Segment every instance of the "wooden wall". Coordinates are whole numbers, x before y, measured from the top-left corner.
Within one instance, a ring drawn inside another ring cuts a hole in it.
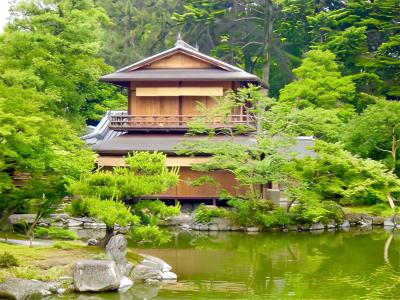
[[[178,68],[199,68],[203,69],[206,68],[214,68],[217,67],[203,60],[181,53],[177,53],[167,57],[157,60],[146,66],[143,68],[155,69]]]
[[[245,186],[241,186],[235,178],[233,174],[227,171],[214,171],[206,174],[201,172],[194,171],[189,167],[181,167],[179,175],[180,179],[178,185],[165,193],[159,196],[167,196],[172,198],[176,196],[180,198],[194,198],[199,197],[218,198],[219,192],[223,189],[228,191],[231,195],[236,196],[245,194],[247,189]],[[190,183],[194,180],[205,175],[209,176],[215,179],[218,183],[217,185],[211,184],[206,184],[199,186],[194,187]]]
[[[193,82],[190,81],[186,82],[131,82],[129,90],[129,95],[128,114],[133,115],[197,115],[197,101],[204,103],[206,106],[211,108],[215,103],[214,97],[202,96],[152,96],[148,97],[140,96],[136,96],[136,88],[139,87],[223,87],[224,91],[228,90],[235,86],[235,84],[231,82],[226,82],[222,81],[218,82]]]

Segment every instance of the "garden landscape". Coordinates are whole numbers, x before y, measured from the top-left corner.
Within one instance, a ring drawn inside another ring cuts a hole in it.
[[[13,0],[0,2],[0,10],[7,11],[0,37],[0,299],[400,299],[400,159],[400,2],[396,0],[323,0],[215,0]]]

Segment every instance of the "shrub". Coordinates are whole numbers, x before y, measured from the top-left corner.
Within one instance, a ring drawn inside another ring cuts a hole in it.
[[[180,211],[180,205],[179,203],[174,206],[168,206],[163,202],[159,200],[142,200],[133,206],[134,213],[141,218],[142,224],[149,225],[157,225],[161,221],[165,221],[167,218],[179,215]]]
[[[211,218],[216,217],[227,217],[228,213],[226,209],[215,207],[206,206],[202,204],[196,209],[195,214],[195,220],[198,222],[202,223],[206,223],[210,222]]]
[[[171,239],[172,234],[168,232],[162,230],[158,227],[154,225],[148,225],[144,226],[140,226],[133,228],[132,232],[133,236],[132,235],[132,240],[137,243],[147,245],[158,245],[163,244],[170,241]]]
[[[66,207],[66,211],[72,216],[77,217],[89,216],[89,212],[87,202],[86,202],[81,199],[76,199],[72,201],[70,205]]]
[[[7,268],[20,265],[18,263],[18,262],[17,258],[12,254],[8,252],[4,252],[0,254],[0,268]]]
[[[294,221],[301,224],[309,224],[318,222],[327,223],[333,220],[339,222],[343,220],[343,213],[339,205],[332,201],[319,201],[315,199],[310,199],[307,201],[302,201],[291,209],[291,216]]]
[[[270,213],[263,214],[261,213],[257,214],[257,219],[259,219],[263,226],[267,228],[278,227],[284,227],[291,224],[292,222],[290,217],[285,211],[283,208],[277,208],[276,210]]]
[[[376,216],[378,216],[383,215],[381,214],[387,210],[388,210],[389,206],[385,203],[381,203],[371,206],[371,213]]]
[[[232,218],[241,225],[246,226],[252,226],[262,224],[263,222],[260,217],[261,215],[265,215],[274,210],[275,206],[271,201],[262,199],[256,200],[246,200],[234,198],[230,200],[229,199],[228,204],[234,208],[232,214]]]
[[[44,227],[37,227],[34,232],[37,237],[44,238],[56,239],[67,240],[76,240],[78,237],[76,233],[70,230],[61,228],[51,227],[46,228]]]

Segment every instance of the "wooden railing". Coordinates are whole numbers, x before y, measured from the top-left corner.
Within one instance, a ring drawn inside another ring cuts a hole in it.
[[[198,115],[124,115],[113,115],[109,117],[109,128],[115,130],[121,130],[156,129],[184,129],[188,128],[188,123],[196,118],[202,117]],[[245,125],[250,127],[254,127],[255,123],[253,119],[250,115],[242,114],[244,115],[230,115],[226,117],[217,117],[210,121],[208,126],[215,128],[223,128],[234,127],[240,125]]]

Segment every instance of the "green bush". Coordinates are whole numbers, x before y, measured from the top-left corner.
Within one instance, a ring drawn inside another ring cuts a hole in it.
[[[389,206],[385,203],[378,203],[380,204],[376,204],[372,206],[371,207],[371,214],[378,216],[383,215],[381,214],[387,210],[388,210]]]
[[[76,240],[78,237],[76,233],[70,230],[61,228],[51,227],[46,228],[44,227],[36,227],[34,233],[35,231],[35,236],[41,238],[57,239],[66,240]]]
[[[261,222],[264,227],[268,228],[281,227],[285,227],[291,224],[292,222],[290,217],[285,211],[283,208],[277,208],[276,210],[270,213],[262,214],[263,213],[258,213],[257,215],[257,219]]]
[[[275,206],[271,201],[262,199],[258,200],[248,200],[233,198],[228,201],[228,204],[234,208],[230,216],[234,219],[234,221],[244,226],[251,226],[263,224],[263,222],[260,217],[262,215],[266,215],[270,213],[270,212],[274,210]]]
[[[310,199],[307,201],[301,201],[291,209],[290,214],[293,221],[300,224],[310,224],[318,222],[324,223],[328,223],[332,221],[339,222],[343,220],[343,213],[340,206],[336,203],[332,201],[319,201],[315,199]]]
[[[145,225],[157,225],[161,221],[165,221],[167,218],[179,215],[180,211],[180,204],[178,203],[174,206],[168,206],[163,202],[159,200],[140,200],[137,204],[133,205],[133,212],[141,218],[141,223]]]
[[[195,214],[195,221],[202,223],[209,223],[212,217],[227,217],[228,213],[226,209],[216,207],[206,206],[202,204],[196,209]]]
[[[70,205],[66,207],[66,212],[67,212],[72,216],[77,217],[81,217],[88,216],[89,214],[88,206],[86,201],[84,201],[81,199],[76,199],[72,201]]]
[[[166,231],[162,230],[157,226],[153,225],[148,225],[144,226],[138,226],[133,228],[132,233],[132,238],[131,240],[139,244],[151,246],[149,245],[160,245],[170,241],[171,239],[172,234]]]
[[[18,263],[18,262],[17,258],[12,254],[8,252],[4,252],[0,254],[0,268],[7,268],[20,265]]]

